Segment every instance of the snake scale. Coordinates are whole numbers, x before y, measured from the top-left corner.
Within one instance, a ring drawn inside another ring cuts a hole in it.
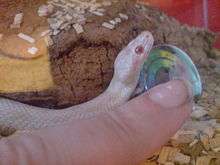
[[[117,107],[127,102],[135,90],[137,85],[141,69],[142,66],[153,45],[154,40],[152,35],[150,32],[144,31],[127,45],[118,55],[115,61],[114,66],[114,74],[109,86],[102,94],[92,100],[85,103],[61,110],[53,110],[26,105],[21,103],[6,99],[0,97],[0,134],[9,134],[14,131],[21,130],[29,130],[45,128],[67,123],[75,119],[85,119],[93,116],[100,113],[113,110]]]

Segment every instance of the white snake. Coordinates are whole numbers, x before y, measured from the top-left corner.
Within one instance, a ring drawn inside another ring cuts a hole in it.
[[[93,116],[98,113],[112,110],[128,101],[135,89],[137,85],[141,68],[143,64],[146,59],[149,52],[153,45],[154,39],[150,32],[144,32],[141,33],[138,37],[129,43],[127,47],[122,50],[117,57],[114,66],[114,75],[109,86],[106,91],[97,97],[92,100],[85,103],[61,110],[53,110],[36,107],[27,105],[17,102],[6,99],[0,98],[0,133],[6,134],[12,131],[17,130],[30,130],[37,129],[54,126],[68,122],[74,119],[82,119],[87,118]]]

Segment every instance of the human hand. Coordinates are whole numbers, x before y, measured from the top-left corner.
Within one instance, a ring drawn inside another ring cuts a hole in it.
[[[147,157],[160,148],[160,146],[166,143],[169,139],[180,127],[189,115],[192,105],[188,98],[188,92],[187,88],[183,82],[176,80],[155,87],[142,95],[130,101],[124,105],[110,112],[106,112],[98,115],[93,118],[82,120],[75,120],[68,124],[36,131],[29,134],[22,134],[4,139],[0,140],[0,164],[5,165],[16,164],[21,165],[28,164],[55,165],[53,164],[66,165],[71,164],[84,165],[122,165],[137,164],[142,160]]]
[[[137,164],[142,160],[147,157],[160,148],[160,146],[166,143],[169,139],[180,127],[188,116],[192,108],[189,91],[185,83],[179,80],[174,80],[167,83],[155,87],[142,95],[127,102],[124,96],[119,96],[123,100],[119,102],[113,102],[114,104],[110,110],[104,110],[100,109],[102,112],[87,118],[75,118],[66,123],[56,125],[56,126],[37,130],[29,133],[20,133],[0,141],[0,164],[44,164],[48,165],[53,164],[66,165],[70,164],[85,165],[110,165]],[[126,99],[133,89],[138,78],[133,79],[140,68],[139,64],[135,72],[129,69],[133,64],[133,54],[125,56],[129,50],[125,48],[124,53],[120,53],[115,63],[117,68],[115,75],[115,79],[107,92],[109,93],[115,90],[114,87],[119,85],[114,82],[120,82],[130,89],[126,95]],[[120,62],[126,57],[128,57],[126,63],[131,65],[123,66]],[[136,59],[137,64],[147,55],[144,54]],[[108,97],[100,97],[100,104],[108,99]],[[116,72],[125,68],[126,72]],[[131,42],[132,48],[136,42]],[[153,45],[147,45],[148,49]],[[91,107],[92,103],[90,106],[86,105],[85,107]],[[97,106],[100,108],[106,106]]]

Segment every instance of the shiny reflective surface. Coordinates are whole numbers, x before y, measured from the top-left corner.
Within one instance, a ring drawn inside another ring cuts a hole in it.
[[[193,90],[193,95],[196,97],[201,96],[202,92],[202,85],[199,73],[198,73],[197,69],[190,58],[185,52],[178,48],[174,46],[170,45],[161,45],[152,49],[147,59],[144,64],[141,72],[136,94],[139,94],[159,84],[164,83],[170,80],[178,79],[186,81],[189,86],[189,88]]]

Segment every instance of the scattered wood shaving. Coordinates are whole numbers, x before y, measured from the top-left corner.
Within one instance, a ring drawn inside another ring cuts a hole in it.
[[[44,36],[44,40],[47,46],[48,47],[53,45],[54,43],[51,37],[50,36],[46,36],[45,38]]]
[[[204,150],[202,150],[202,154],[207,155],[208,155],[208,152]]]
[[[159,155],[158,162],[158,163],[165,164],[167,162],[173,161],[175,156],[180,150],[181,149],[170,147],[165,147],[167,146],[163,147]]]
[[[216,147],[218,148],[213,148],[214,153],[215,152],[219,152],[220,151],[220,147]]]
[[[66,27],[70,25],[67,21],[66,23],[62,24],[60,27],[61,30],[65,29]]]
[[[18,37],[30,43],[35,43],[35,39],[25,34],[21,33],[20,34],[19,32]]]
[[[14,28],[20,28],[22,21],[23,23],[23,18],[24,14],[22,13],[18,13],[20,14],[16,14],[14,18],[13,24],[9,25],[11,26],[9,27],[13,29]]]
[[[197,157],[196,161],[196,165],[210,165],[211,161],[213,158],[209,156],[200,156],[202,157]]]
[[[190,163],[190,158],[191,160],[190,156],[186,155],[183,154],[179,152],[180,153],[176,153],[174,158],[174,162],[181,164],[186,164]]]
[[[66,13],[65,18],[67,21],[70,21],[74,18],[69,14],[67,14]]]
[[[105,6],[111,6],[111,2],[110,1],[106,1],[102,3],[104,7]]]
[[[56,29],[55,29],[52,34],[55,35],[59,34],[60,32],[60,30]]]
[[[218,122],[214,127],[216,132],[219,133],[220,133],[220,124]]]
[[[102,13],[106,11],[104,8],[101,8],[97,9],[97,11]]]
[[[126,14],[120,13],[119,12],[119,16],[123,19],[128,20],[128,16]]]
[[[105,22],[103,22],[102,26],[106,28],[111,29],[111,30],[115,28],[115,26],[109,23]]]
[[[48,5],[41,5],[38,10],[38,15],[41,17],[46,17],[53,13],[54,9],[54,6],[50,4]]]
[[[80,34],[84,32],[83,26],[77,23],[78,24],[74,24],[73,26],[77,34]]]
[[[194,109],[191,115],[192,118],[199,119],[208,114],[208,111],[204,110],[204,108],[200,106],[194,106]]]
[[[209,140],[209,144],[212,149],[219,148],[220,146],[220,137],[217,137]]]
[[[189,146],[192,147],[200,141],[197,139],[196,139],[191,143],[190,142]]]
[[[107,0],[100,1],[94,0],[82,0],[84,1],[78,0],[51,0],[46,2],[48,5],[43,5],[39,7],[38,14],[41,16],[49,16],[48,21],[49,24],[52,31],[51,33],[54,35],[58,34],[58,31],[67,30],[72,27],[74,27],[77,32],[77,34],[84,32],[83,27],[78,26],[78,24],[83,25],[85,25],[90,20],[86,21],[88,17],[93,15],[100,16],[104,16],[104,13],[107,9],[106,5],[107,6],[111,6],[113,2],[114,3],[118,3],[118,0],[107,1]],[[113,25],[107,23],[103,23],[103,26],[109,29],[114,29],[114,26],[122,21],[121,18],[117,18],[114,22],[114,24],[112,20]],[[120,14],[123,19],[127,19],[127,15],[121,13]],[[51,10],[50,11],[49,4],[51,6]]]
[[[204,134],[200,134],[200,141],[201,141],[203,145],[206,150],[209,150],[210,146],[209,145],[209,139],[208,135]]]
[[[31,55],[35,55],[38,51],[38,48],[34,47],[30,47],[32,48],[28,48],[28,53],[33,54]]]
[[[117,23],[121,23],[122,22],[121,18],[117,18],[119,17],[115,18],[115,22]]]
[[[52,31],[50,30],[46,30],[42,32],[41,32],[40,36],[43,37],[47,35]]]
[[[215,133],[213,128],[211,127],[206,127],[203,131],[204,134],[208,135],[209,138],[212,138],[214,136],[214,132]]]
[[[181,130],[177,132],[171,139],[171,140],[176,142],[179,143],[191,143],[195,138],[198,134],[199,133],[195,130],[187,130],[189,131],[185,130]]]
[[[105,15],[101,12],[96,11],[92,11],[91,13],[98,16],[103,16]]]
[[[116,25],[117,24],[114,20],[110,20],[109,23],[113,24],[111,25]]]

